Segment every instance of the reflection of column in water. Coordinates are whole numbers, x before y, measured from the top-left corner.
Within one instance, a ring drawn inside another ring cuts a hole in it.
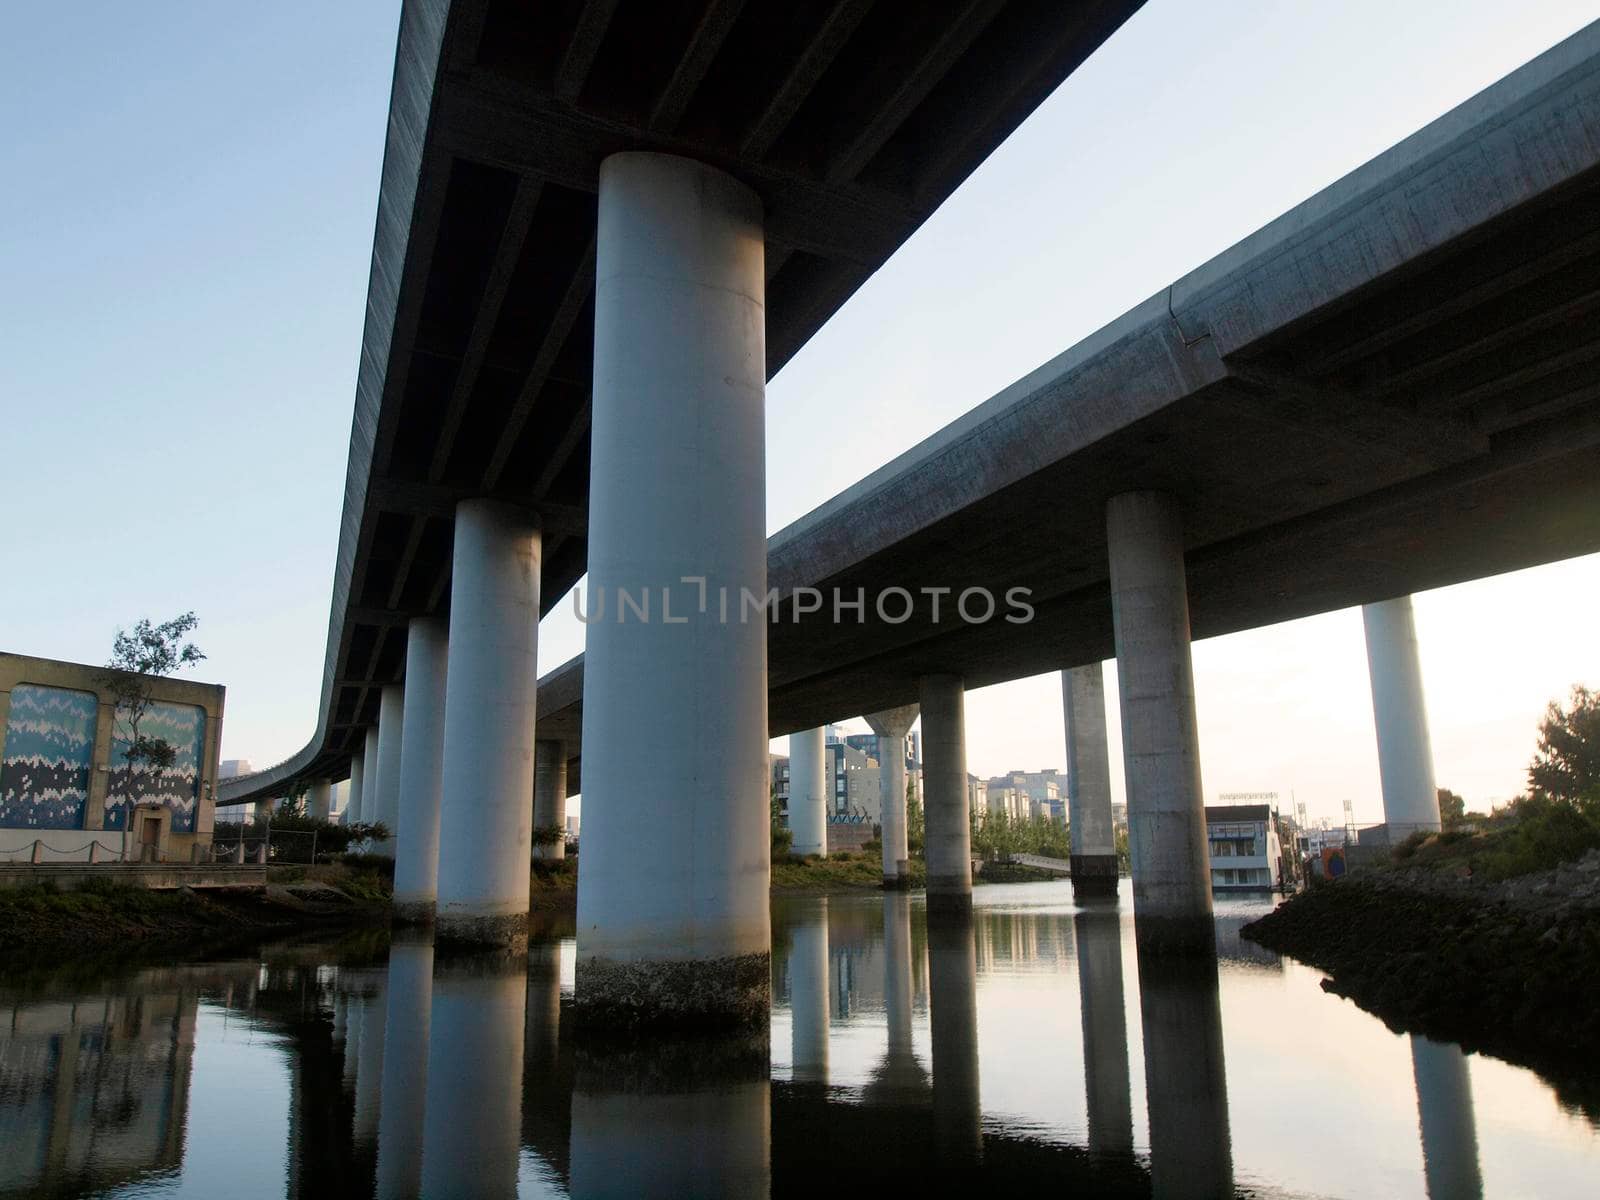
[[[386,1016],[385,992],[380,981],[373,992],[364,994],[357,999],[361,1007],[360,1041],[355,1088],[354,1135],[357,1142],[371,1143],[375,1140],[378,1129],[381,1099],[382,1069],[386,1038],[385,1024]]]
[[[516,1197],[521,1125],[522,1077],[527,986],[525,953],[443,958],[434,973],[423,1132],[422,1197]]]
[[[527,1065],[554,1062],[559,1052],[560,1022],[560,942],[547,938],[530,940],[528,956],[525,1044]]]
[[[884,988],[888,1045],[887,1058],[897,1060],[913,1054],[912,1014],[913,1010],[913,992],[911,944],[910,899],[905,893],[889,892],[884,895],[884,933],[885,979]]]
[[[1213,1197],[1233,1194],[1233,1180],[1217,965],[1214,954],[1159,955],[1140,949],[1139,974],[1153,1194],[1164,1197]]]
[[[929,958],[934,1126],[939,1154],[957,1161],[975,1161],[982,1157],[981,1107],[979,1093],[979,1063],[976,1023],[976,966],[972,913],[958,911],[928,913],[927,937]]]
[[[816,908],[809,909],[792,925],[788,969],[792,1024],[793,1079],[798,1082],[828,1082],[829,986],[829,941],[827,921],[827,898],[823,897]]]
[[[1129,1069],[1121,955],[1120,915],[1114,907],[1079,910],[1074,919],[1084,1057],[1090,1153],[1107,1156],[1131,1155],[1133,1143]]]
[[[434,954],[430,933],[403,939],[398,936],[391,947],[388,967],[384,1054],[376,1174],[378,1200],[414,1198],[420,1185],[422,1139]]]
[[[1467,1058],[1456,1045],[1438,1043],[1414,1034],[1410,1037],[1427,1192],[1431,1200],[1473,1200],[1483,1195],[1470,1080]]]
[[[580,1048],[572,1103],[571,1194],[576,1197],[636,1196],[763,1197],[770,1191],[770,1089],[768,1045],[764,1034],[677,1041],[669,1036],[624,1045],[605,1043]]]
[[[362,1026],[362,1008],[358,996],[348,991],[338,993],[338,1000],[344,1015],[344,1036],[341,1071],[343,1084],[353,1095],[357,1073]]]

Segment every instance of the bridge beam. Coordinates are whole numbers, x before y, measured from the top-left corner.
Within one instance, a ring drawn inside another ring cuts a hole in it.
[[[919,713],[918,705],[908,705],[867,715],[865,719],[878,739],[877,748],[880,773],[880,819],[883,866],[883,887],[893,889],[904,889],[910,886],[907,816],[906,738]]]
[[[1116,494],[1107,503],[1107,528],[1113,616],[1118,666],[1136,922],[1143,943],[1164,950],[1214,952],[1215,941],[1192,668],[1181,512],[1174,497],[1156,491]]]
[[[1419,829],[1438,831],[1440,820],[1429,728],[1426,711],[1411,596],[1403,596],[1362,606],[1385,816],[1391,835],[1402,836]]]
[[[565,859],[565,841],[567,778],[567,762],[564,742],[554,739],[539,739],[535,745],[534,804],[532,858],[536,860],[558,861]]]
[[[1062,672],[1066,750],[1069,830],[1073,889],[1075,896],[1115,896],[1119,882],[1112,808],[1102,663],[1097,662]]]
[[[453,556],[444,720],[441,809],[436,924],[440,939],[526,948],[534,771],[541,535],[535,518],[520,509],[488,499],[464,500],[457,511]]]
[[[925,811],[925,852],[929,909],[963,910],[970,908],[972,886],[968,790],[965,752],[964,691],[962,678],[952,675],[929,675],[919,681],[922,728]]]
[[[394,905],[395,918],[400,921],[426,923],[434,919],[437,894],[441,809],[443,790],[443,755],[449,632],[443,621],[435,618],[412,619],[408,629],[402,724]]]
[[[588,556],[590,599],[583,722],[585,819],[578,897],[577,1009],[585,1025],[765,1025],[770,994],[769,862],[767,676],[767,611],[746,612],[742,594],[766,598],[764,421],[765,327],[762,208],[758,197],[740,182],[698,162],[660,154],[620,153],[605,159],[600,172]],[[624,614],[623,594],[650,607],[651,617]]]
[[[832,790],[828,780],[825,727],[819,727],[789,735],[790,761],[789,824],[792,835],[791,852],[797,855],[827,856],[827,817],[828,799]]]

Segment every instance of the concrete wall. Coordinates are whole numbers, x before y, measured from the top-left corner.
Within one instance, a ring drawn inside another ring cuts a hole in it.
[[[43,861],[87,860],[91,841],[102,847],[97,854],[135,858],[148,820],[156,821],[156,856],[163,861],[190,862],[196,845],[209,846],[215,818],[215,793],[225,692],[221,686],[168,678],[152,679],[153,705],[140,731],[168,739],[178,752],[172,768],[163,772],[131,771],[122,754],[127,745],[127,730],[120,725],[103,667],[0,653],[0,861],[31,861],[37,839]]]

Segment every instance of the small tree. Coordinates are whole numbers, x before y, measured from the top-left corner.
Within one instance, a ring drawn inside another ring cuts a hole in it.
[[[908,853],[914,856],[922,854],[925,838],[925,819],[922,806],[918,798],[914,779],[908,777],[906,788],[906,820]]]
[[[1465,816],[1465,802],[1463,797],[1447,788],[1436,788],[1442,829],[1452,829],[1461,823]]]
[[[1531,788],[1536,794],[1573,805],[1586,812],[1600,815],[1600,694],[1581,686],[1573,686],[1570,698],[1570,708],[1564,710],[1558,702],[1550,702],[1540,729],[1536,754],[1528,771]]]
[[[128,746],[123,755],[129,766],[130,790],[134,773],[141,762],[152,770],[161,771],[173,765],[177,749],[164,739],[144,735],[140,728],[153,703],[153,680],[198,663],[206,657],[195,644],[183,640],[198,626],[198,619],[191,611],[156,626],[147,618],[139,620],[131,631],[118,629],[102,682],[115,698],[116,718],[128,731]]]

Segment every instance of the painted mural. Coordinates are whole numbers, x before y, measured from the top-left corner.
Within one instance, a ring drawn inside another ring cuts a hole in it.
[[[12,689],[3,756],[0,760],[0,828],[73,829],[83,828],[91,772],[98,700],[93,693],[21,683]]]
[[[177,753],[172,766],[157,770],[142,762],[131,766],[125,756],[132,739],[121,717],[114,727],[111,755],[111,775],[105,805],[104,829],[125,830],[130,809],[137,804],[159,804],[171,809],[171,833],[193,833],[195,827],[205,724],[203,708],[154,701],[141,721],[140,733],[146,737],[163,739],[174,747]]]

